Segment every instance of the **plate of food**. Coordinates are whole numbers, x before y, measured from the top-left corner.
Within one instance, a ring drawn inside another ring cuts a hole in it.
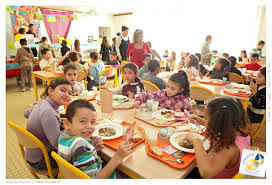
[[[163,110],[159,110],[154,112],[153,114],[154,118],[158,120],[169,121],[173,121],[175,120],[174,111],[172,110],[165,109]]]
[[[210,82],[214,84],[223,84],[223,81],[219,79],[211,79]]]
[[[123,95],[113,95],[113,103],[121,101],[123,102],[127,102],[129,99],[129,98]],[[97,101],[101,102],[100,101],[100,97],[101,96],[97,97]]]
[[[93,136],[97,136],[102,138],[104,140],[108,140],[117,138],[122,136],[123,130],[123,126],[119,124],[111,123],[107,123],[103,124],[95,126],[95,130],[93,134]]]
[[[191,133],[189,132],[179,132],[172,135],[169,140],[172,146],[179,150],[190,153],[195,153],[195,151],[192,143],[188,142],[185,138],[188,133]],[[208,150],[210,146],[208,139],[205,139],[205,137],[199,134],[193,133],[194,134],[202,140],[203,144],[205,150]]]
[[[251,88],[247,85],[243,84],[236,84],[235,83],[234,88],[241,89],[249,89]]]
[[[232,93],[237,94],[242,94],[247,95],[251,94],[251,91],[243,89],[232,89],[228,90]]]

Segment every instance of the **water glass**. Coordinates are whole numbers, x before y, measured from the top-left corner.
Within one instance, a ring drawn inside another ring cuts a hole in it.
[[[160,128],[159,133],[159,139],[158,137],[160,145],[164,145],[168,144],[168,137],[169,139],[168,133],[168,129],[166,128]]]
[[[157,101],[153,101],[152,104],[152,110],[153,112],[158,110],[159,106],[159,102]]]
[[[227,78],[225,77],[223,77],[223,83],[226,83],[227,82]]]

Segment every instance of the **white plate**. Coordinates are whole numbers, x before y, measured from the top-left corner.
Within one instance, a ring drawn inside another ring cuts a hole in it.
[[[194,149],[190,149],[179,146],[177,142],[176,142],[178,138],[184,136],[184,137],[190,132],[179,132],[177,133],[176,133],[171,136],[170,137],[170,142],[172,146],[179,150],[190,153],[195,153],[195,150]],[[204,149],[207,150],[209,149],[210,145],[209,141],[207,140],[209,139],[205,139],[203,142]],[[194,134],[202,140],[206,137],[203,136],[195,133],[192,134]]]
[[[219,84],[223,84],[223,81],[219,79],[211,79],[210,81],[213,83]]]
[[[225,89],[228,91],[232,93],[239,94],[243,94],[247,95],[251,94],[251,91],[243,89]]]
[[[166,118],[162,115],[161,114],[162,111],[171,111],[173,115],[174,113],[174,111],[172,110],[165,109],[163,110],[159,110],[154,112],[153,115],[155,119],[167,121],[174,121],[175,119],[175,117],[171,118],[172,119]]]
[[[235,84],[234,86],[235,88],[244,89],[249,89],[247,88],[251,89],[250,88],[248,85],[240,84]]]
[[[117,138],[121,136],[122,136],[123,130],[123,126],[119,124],[111,123],[106,123],[104,124],[103,124],[95,126],[95,132],[94,130],[93,136],[97,136],[102,138],[104,140],[108,140]],[[98,130],[102,128],[114,128],[116,132],[116,134],[114,135],[109,137],[101,136],[98,135]]]

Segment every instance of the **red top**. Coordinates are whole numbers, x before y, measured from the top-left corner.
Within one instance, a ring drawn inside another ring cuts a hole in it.
[[[138,49],[134,48],[134,44],[132,43],[131,42],[128,46],[126,54],[127,58],[130,56],[130,55],[132,51],[132,60],[130,60],[134,63],[140,68],[144,65],[143,60],[143,55],[146,53],[150,53],[151,55],[151,51],[149,45],[147,43],[143,43],[143,47],[142,49]]]
[[[247,70],[251,70],[258,71],[262,66],[257,63],[256,64],[252,65],[254,64],[246,64],[246,66],[242,68],[246,68]]]

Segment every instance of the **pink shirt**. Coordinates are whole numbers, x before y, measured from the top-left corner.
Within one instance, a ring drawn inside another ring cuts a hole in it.
[[[162,108],[164,108],[174,110],[176,105],[177,106],[183,111],[186,109],[187,110],[191,113],[192,113],[192,109],[190,103],[189,97],[187,97],[181,94],[180,93],[174,96],[169,97],[166,93],[166,89],[162,89],[164,90],[157,91],[150,93],[141,93],[136,97],[135,101],[140,101],[138,102],[143,103],[150,99],[154,99],[159,102],[159,106]]]
[[[239,160],[235,166],[235,167],[228,169],[229,168],[224,168],[221,172],[214,177],[216,179],[230,179],[236,175],[239,171],[239,168],[242,154],[242,150],[245,149],[250,149],[250,136],[248,134],[244,133],[243,132],[244,136],[236,136],[234,142],[239,149],[240,153]]]
[[[132,52],[132,57],[131,61],[134,63],[140,68],[144,65],[143,62],[143,55],[146,53],[150,53],[151,55],[151,51],[149,45],[147,43],[143,43],[143,48],[139,49],[137,49],[135,48],[133,43],[130,43],[128,46],[126,54],[127,58],[129,57]]]

